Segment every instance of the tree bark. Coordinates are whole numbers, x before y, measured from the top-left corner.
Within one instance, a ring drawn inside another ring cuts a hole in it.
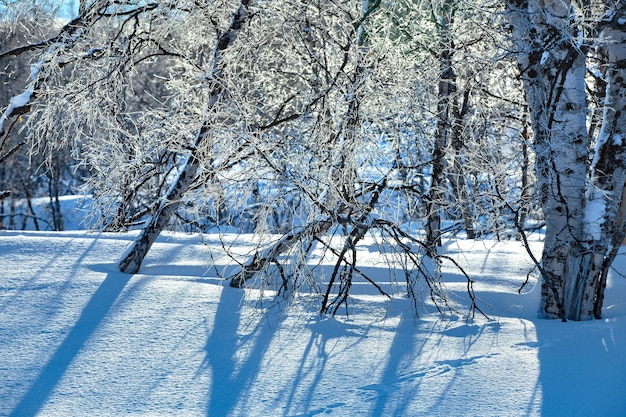
[[[446,0],[441,9],[437,11],[440,16],[439,22],[437,22],[439,29],[439,54],[438,58],[440,71],[438,87],[437,120],[432,157],[432,166],[430,190],[427,201],[426,238],[429,253],[434,256],[437,252],[437,248],[441,246],[441,217],[442,205],[445,198],[447,184],[445,173],[447,165],[446,155],[447,149],[450,145],[451,128],[454,118],[452,112],[453,102],[456,91],[456,76],[452,63],[452,58],[454,53],[451,36],[452,13],[450,1]]]
[[[141,265],[150,248],[160,234],[164,230],[173,214],[180,204],[183,195],[190,187],[200,167],[200,161],[198,155],[201,149],[211,149],[210,143],[212,132],[210,120],[204,119],[189,154],[182,165],[179,174],[155,211],[137,237],[122,256],[119,265],[120,271],[132,274],[138,272]],[[211,82],[211,90],[207,106],[207,112],[215,106],[222,94],[222,87],[221,80],[224,69],[222,58],[222,53],[233,44],[243,25],[250,15],[249,8],[253,0],[241,0],[240,4],[236,11],[229,27],[218,39],[214,49],[212,71],[209,75]]]
[[[594,280],[584,273],[591,259],[586,242],[588,238],[585,234],[585,196],[587,188],[587,156],[588,142],[586,128],[585,57],[576,44],[576,29],[570,25],[571,13],[570,1],[554,0],[537,1],[507,0],[507,12],[518,54],[518,62],[529,108],[536,156],[537,185],[546,222],[546,233],[541,265],[542,283],[542,293],[540,311],[541,317],[579,320],[592,317]]]
[[[592,164],[588,164],[588,134],[586,124],[585,55],[577,41],[578,35],[570,2],[561,0],[507,0],[507,11],[518,53],[518,61],[529,107],[535,142],[537,181],[546,223],[546,235],[541,265],[542,283],[541,313],[542,317],[580,320],[600,318],[608,271],[624,236],[626,157],[625,147],[626,107],[626,5],[620,3],[608,8],[607,18],[601,23],[604,54],[606,58],[606,94],[600,132],[596,141]]]
[[[604,21],[602,39],[606,40],[602,47],[604,54],[607,58],[605,75],[606,83],[606,96],[604,105],[602,125],[597,142],[592,168],[592,178],[596,181],[593,196],[599,200],[599,207],[604,208],[604,215],[600,224],[600,235],[593,248],[593,259],[589,273],[593,274],[595,282],[594,297],[594,317],[600,319],[608,271],[624,238],[624,221],[626,210],[626,197],[624,187],[626,179],[626,4],[622,4],[608,14],[610,18]]]
[[[437,23],[439,32],[439,54],[438,58],[440,71],[438,90],[437,114],[438,118],[432,157],[433,161],[431,179],[431,185],[428,197],[426,227],[426,240],[431,254],[435,255],[441,243],[442,230],[441,225],[441,213],[446,197],[448,181],[461,213],[468,239],[475,239],[471,208],[461,160],[463,144],[462,122],[469,105],[469,90],[465,90],[460,105],[457,83],[457,76],[453,62],[455,48],[452,36],[452,27],[454,23],[454,1],[446,0],[437,12],[440,16]],[[448,157],[454,160],[448,167]]]

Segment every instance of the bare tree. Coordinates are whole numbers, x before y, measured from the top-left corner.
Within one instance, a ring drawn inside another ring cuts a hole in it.
[[[274,285],[278,293],[293,296],[302,287],[319,293],[322,299],[320,312],[333,314],[347,306],[353,283],[361,280],[370,283],[383,294],[389,296],[383,287],[360,269],[356,246],[366,236],[372,236],[389,250],[388,257],[405,264],[403,276],[408,295],[416,304],[420,301],[417,292],[418,285],[424,285],[442,312],[451,307],[442,289],[438,263],[448,261],[440,254],[432,265],[426,254],[427,245],[421,238],[412,234],[410,217],[397,214],[399,205],[405,208],[404,196],[414,194],[423,197],[417,189],[402,182],[420,174],[423,167],[399,163],[400,141],[415,141],[416,137],[406,123],[412,97],[413,73],[406,70],[414,64],[400,43],[392,41],[395,36],[389,28],[388,11],[379,1],[362,1],[359,6],[330,8],[326,2],[311,3],[301,13],[303,60],[313,67],[313,81],[305,91],[311,91],[315,97],[307,112],[275,130],[268,131],[264,140],[281,138],[286,143],[262,154],[269,172],[301,196],[299,221],[289,230],[270,241],[263,242],[255,252],[240,264],[241,270],[231,277],[231,286],[256,285],[263,287]],[[334,260],[328,280],[321,280],[315,274],[316,268],[308,265],[315,256],[317,248]],[[468,293],[475,300],[471,283],[468,276]],[[421,153],[420,143],[414,143],[414,149]],[[420,120],[414,129],[424,129]],[[402,129],[408,134],[402,139]],[[276,205],[271,199],[267,205]]]
[[[180,168],[178,175],[162,199],[158,209],[154,212],[139,236],[122,257],[119,264],[121,272],[136,273],[139,269],[143,259],[158,236],[165,228],[180,202],[183,195],[190,187],[193,182],[201,164],[198,153],[207,148],[212,149],[211,142],[213,138],[213,120],[209,117],[214,107],[222,97],[224,89],[222,77],[223,72],[227,70],[222,61],[221,56],[235,41],[239,32],[250,16],[251,0],[241,0],[230,25],[222,35],[218,38],[213,51],[212,68],[208,75],[210,90],[204,118],[186,159]]]
[[[5,41],[1,44],[0,81],[3,85],[1,102],[10,104],[3,112],[1,120],[4,130],[2,134],[2,147],[6,149],[13,148],[13,157],[4,166],[1,183],[4,188],[12,191],[10,200],[1,206],[6,227],[26,227],[28,223],[37,229],[45,227],[54,230],[62,230],[64,226],[59,197],[82,181],[72,172],[71,165],[73,161],[68,147],[58,148],[48,155],[30,152],[29,129],[26,117],[31,108],[28,102],[36,89],[34,84],[37,68],[40,68],[38,49],[40,40],[49,38],[59,31],[61,24],[52,17],[56,10],[50,5],[33,3],[23,9],[16,7],[26,5],[31,2],[15,3],[8,7],[7,14],[0,22],[0,30]],[[48,210],[44,213],[35,214],[31,198],[49,196]]]
[[[510,188],[507,176],[495,174],[508,156],[495,145],[514,136],[491,123],[486,97],[501,100],[475,68],[490,60],[481,36],[473,36],[469,7],[457,16],[457,2],[447,1],[439,19],[431,19],[434,3],[417,13],[429,30],[414,22],[412,10],[426,5],[419,2],[385,2],[369,0],[336,3],[319,0],[293,3],[234,1],[221,2],[81,2],[77,17],[53,34],[2,53],[5,57],[34,52],[33,79],[4,111],[7,122],[23,110],[34,151],[46,156],[67,147],[88,175],[84,190],[94,196],[93,218],[101,230],[142,229],[119,262],[120,270],[134,274],[160,232],[184,222],[189,229],[204,231],[217,223],[267,237],[247,260],[236,259],[242,267],[230,283],[238,287],[258,278],[254,283],[277,285],[280,292],[293,294],[301,284],[320,291],[323,312],[334,312],[347,305],[354,280],[364,280],[386,291],[359,268],[356,247],[367,234],[378,240],[405,264],[403,282],[414,301],[416,284],[425,284],[442,309],[447,302],[441,289],[439,263],[449,261],[422,238],[426,217],[434,138],[442,138],[441,172],[430,190],[439,193],[431,200],[443,217],[430,234],[438,239],[444,231],[441,222],[461,219],[470,237],[481,214],[500,215],[486,203],[495,197],[491,185],[499,180],[500,195]],[[322,282],[312,275],[308,263],[316,247],[334,259],[330,280]],[[479,52],[470,71],[458,63]],[[433,48],[430,40],[439,32],[441,42]],[[466,163],[477,156],[482,158],[474,165]],[[468,294],[474,296],[468,276]]]

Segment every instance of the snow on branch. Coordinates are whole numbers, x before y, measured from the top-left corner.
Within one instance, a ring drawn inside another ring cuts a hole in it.
[[[17,96],[12,97],[9,102],[9,106],[0,118],[0,134],[4,134],[4,125],[9,118],[20,113],[20,111],[24,109],[29,104],[34,91],[34,86],[32,83],[26,90]]]

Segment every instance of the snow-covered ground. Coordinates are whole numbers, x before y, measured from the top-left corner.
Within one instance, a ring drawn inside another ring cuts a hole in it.
[[[626,279],[616,272],[626,273],[625,256],[620,256],[609,282],[604,320],[580,323],[537,320],[539,288],[533,279],[520,294],[516,293],[532,265],[519,242],[449,241],[445,249],[474,277],[476,290],[492,320],[466,320],[461,313],[442,320],[428,304],[415,319],[407,301],[399,297],[390,302],[367,285],[355,286],[350,315],[320,316],[306,298],[289,308],[280,305],[265,309],[254,303],[255,291],[232,289],[215,273],[229,267],[225,258],[218,257],[221,245],[216,236],[170,234],[162,236],[150,253],[140,273],[132,276],[119,273],[115,264],[133,234],[96,235],[85,232],[5,232],[0,232],[0,416],[314,416],[626,416]],[[467,303],[463,281],[450,264],[445,267],[446,288],[458,304]],[[378,280],[387,280],[391,270],[376,263],[375,246],[364,243],[360,254]]]

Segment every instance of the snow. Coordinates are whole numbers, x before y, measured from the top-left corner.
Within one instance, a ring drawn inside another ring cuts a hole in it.
[[[602,236],[602,225],[605,221],[606,203],[604,194],[601,190],[594,188],[590,188],[588,192],[587,191],[588,197],[586,203],[584,215],[584,228],[585,234],[594,240],[600,240]]]
[[[6,199],[0,202],[2,208],[2,212],[6,215],[12,212],[15,228],[20,228],[22,223],[25,223],[25,228],[29,230],[35,230],[36,226],[41,230],[52,230],[51,199],[47,197],[30,198],[30,205],[35,215],[30,215],[28,205],[28,201],[24,199],[18,199],[13,201],[14,205],[11,210],[10,200]],[[91,207],[92,201],[90,194],[83,196],[59,196],[60,211],[63,221],[64,230],[80,230],[85,229],[84,220]],[[10,221],[7,217],[4,221],[4,226],[8,226]]]
[[[26,105],[30,102],[31,97],[34,90],[34,86],[30,85],[25,91],[18,95],[10,98],[9,105],[5,111],[0,118],[0,133],[4,128],[4,124],[12,114],[15,110]]]
[[[31,86],[21,94],[10,99],[10,107],[17,108],[27,105],[30,101],[31,96],[33,91],[33,87]]]
[[[35,90],[35,84],[38,78],[40,72],[43,66],[47,61],[59,47],[59,44],[53,44],[44,55],[41,59],[30,65],[30,71],[29,78],[30,82],[27,88],[19,95],[11,97],[9,101],[9,105],[0,118],[0,132],[4,130],[4,125],[8,119],[12,116],[14,111],[30,103],[33,94]]]
[[[408,302],[399,293],[390,301],[364,283],[355,283],[349,316],[319,316],[315,299],[305,294],[290,307],[270,300],[257,304],[258,292],[231,288],[220,277],[236,270],[221,253],[222,244],[215,235],[164,234],[154,246],[139,273],[131,276],[117,271],[116,259],[136,234],[93,234],[83,231],[55,232],[5,231],[0,236],[0,415],[81,416],[308,416],[319,415],[348,416],[626,416],[626,354],[626,279],[619,274],[626,272],[626,254],[619,255],[614,271],[610,274],[603,320],[566,323],[536,319],[540,289],[534,277],[517,293],[533,265],[519,242],[447,240],[444,250],[472,276],[481,306],[493,319],[466,320],[465,280],[449,262],[443,265],[445,287],[460,311],[442,318],[428,302],[415,319]],[[367,239],[357,248],[369,273],[381,282],[388,281],[394,272],[378,261],[376,243]],[[255,237],[235,236],[242,254],[249,250]],[[541,242],[532,242],[533,250],[540,254]]]

